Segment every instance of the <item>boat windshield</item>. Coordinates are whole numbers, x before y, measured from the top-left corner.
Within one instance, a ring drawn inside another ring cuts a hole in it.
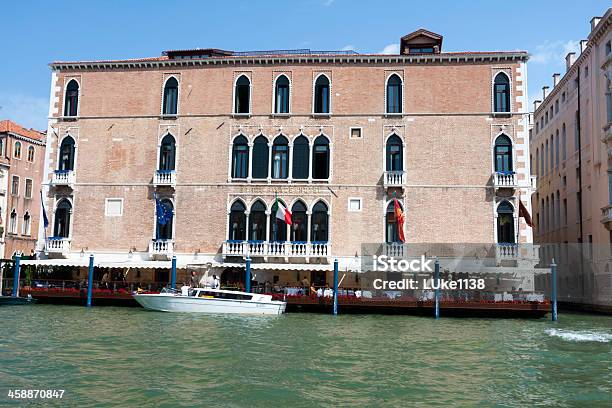
[[[206,298],[232,299],[237,300],[250,300],[254,297],[251,295],[237,293],[219,292],[215,291],[199,290],[194,293],[194,296]]]

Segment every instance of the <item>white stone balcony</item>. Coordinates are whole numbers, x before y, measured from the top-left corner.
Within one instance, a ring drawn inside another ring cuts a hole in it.
[[[153,239],[149,244],[149,255],[154,259],[167,259],[171,258],[174,253],[174,240]]]
[[[404,255],[404,244],[400,242],[390,242],[388,243],[384,243],[383,246],[383,254],[387,256],[388,257],[398,258],[402,258]]]
[[[503,188],[508,188],[513,189],[518,187],[518,180],[517,175],[513,172],[493,172],[493,185],[496,190]]]
[[[224,241],[222,248],[222,254],[224,258],[230,256],[237,256],[245,258],[248,256],[253,257],[270,257],[297,258],[303,258],[307,259],[314,258],[327,258],[331,256],[331,246],[329,242],[280,242],[258,241],[232,241]]]
[[[385,171],[384,173],[383,184],[385,188],[394,187],[398,187],[400,188],[404,186],[405,182],[405,171]]]
[[[167,186],[174,187],[176,184],[176,171],[157,170],[154,175],[153,180],[153,184],[156,186]]]
[[[66,256],[70,253],[71,247],[71,241],[69,238],[55,237],[51,237],[46,239],[45,248],[45,252],[51,255],[55,255]]]
[[[503,261],[529,262],[535,264],[539,261],[539,245],[527,244],[522,244],[522,245],[510,243],[500,243],[495,246],[495,252],[496,264],[499,264]]]
[[[75,176],[73,170],[55,170],[52,175],[51,180],[51,185],[56,186],[69,186],[71,187],[74,183]]]
[[[607,229],[612,231],[612,205],[608,205],[606,206],[601,208],[602,212],[602,215],[601,222],[605,227]]]

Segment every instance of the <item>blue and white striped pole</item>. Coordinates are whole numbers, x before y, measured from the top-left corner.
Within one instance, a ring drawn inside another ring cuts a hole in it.
[[[557,266],[553,258],[550,266],[551,270],[552,288],[552,300],[551,298],[552,304],[552,321],[557,321],[558,316],[557,301]]]
[[[246,259],[245,275],[246,273],[245,280],[245,291],[248,293],[252,292],[251,291],[251,259],[248,255]]]
[[[338,314],[338,276],[339,272],[338,261],[336,258],[334,261],[334,276],[333,303],[333,314],[336,315]]]
[[[175,255],[173,255],[171,263],[171,280],[170,285],[172,289],[176,289],[176,283],[177,263],[177,259]]]
[[[87,307],[91,307],[92,305],[92,294],[93,284],[94,262],[94,255],[90,253],[89,262],[88,277],[87,298]]]
[[[13,289],[12,296],[14,297],[18,297],[19,293],[19,287],[20,269],[20,265],[21,255],[20,254],[16,254],[14,264],[14,274]]]
[[[440,264],[438,258],[436,258],[435,263],[434,275],[435,287],[435,319],[439,319],[439,290],[440,284],[439,280],[440,268]]]

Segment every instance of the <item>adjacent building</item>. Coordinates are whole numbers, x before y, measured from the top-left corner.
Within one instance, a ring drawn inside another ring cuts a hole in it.
[[[328,281],[333,259],[338,259],[343,270],[353,269],[363,243],[385,243],[390,254],[401,250],[393,210],[396,197],[405,214],[405,234],[407,243],[441,242],[499,244],[500,254],[513,258],[517,243],[532,243],[532,231],[518,214],[520,196],[529,211],[535,182],[530,166],[526,52],[442,52],[442,35],[421,29],[401,38],[399,55],[360,54],[350,51],[295,50],[240,52],[210,48],[166,51],[159,57],[124,60],[52,62],[51,92],[43,193],[50,222],[48,230],[40,229],[38,250],[43,258],[57,259],[60,265],[82,265],[90,253],[114,266],[140,267],[139,280],[167,280],[167,259],[176,255],[179,265],[206,264],[217,269],[223,283],[245,279],[238,269],[250,256],[259,281],[294,282],[306,277],[315,284]],[[276,217],[277,201],[292,212],[291,226]]]

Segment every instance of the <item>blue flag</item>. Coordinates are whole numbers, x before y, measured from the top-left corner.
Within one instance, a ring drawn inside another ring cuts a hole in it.
[[[155,193],[154,197],[156,201],[156,211],[157,221],[159,225],[165,225],[171,220],[172,216],[172,209],[170,208],[159,199]]]
[[[42,212],[44,228],[46,229],[48,227],[49,223],[48,219],[44,205],[42,190],[40,192],[41,198]]]

